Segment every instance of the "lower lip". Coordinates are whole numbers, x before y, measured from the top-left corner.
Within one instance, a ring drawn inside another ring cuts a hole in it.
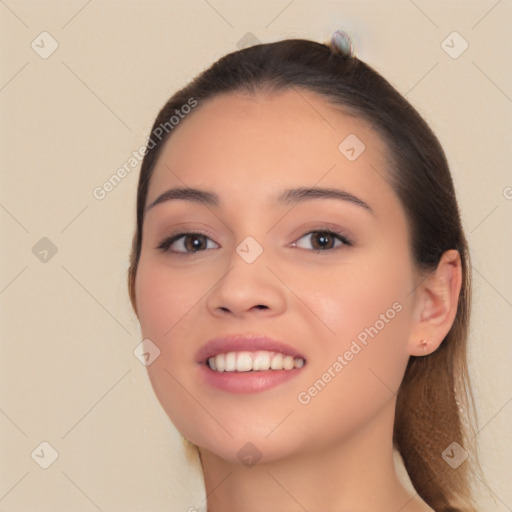
[[[242,394],[261,392],[270,389],[286,382],[298,375],[302,368],[297,368],[289,370],[275,370],[261,371],[239,372],[220,372],[211,370],[206,364],[201,364],[200,370],[203,377],[208,384],[212,386],[227,392]]]

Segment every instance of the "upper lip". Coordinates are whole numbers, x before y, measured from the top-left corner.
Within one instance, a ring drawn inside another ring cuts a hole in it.
[[[252,351],[263,350],[282,353],[282,354],[304,359],[304,356],[293,347],[264,335],[252,334],[237,334],[233,335],[228,335],[212,339],[201,346],[196,355],[196,361],[199,363],[205,363],[209,358],[222,353],[245,351]]]

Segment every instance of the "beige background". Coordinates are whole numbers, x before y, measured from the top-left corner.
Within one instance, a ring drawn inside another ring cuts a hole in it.
[[[185,511],[204,506],[202,477],[196,465],[188,463],[180,439],[153,394],[144,368],[132,352],[141,340],[136,317],[131,311],[125,284],[134,219],[138,166],[101,201],[92,195],[144,143],[154,117],[170,94],[223,54],[233,50],[248,31],[265,43],[285,37],[302,37],[325,41],[336,28],[347,28],[354,36],[358,55],[383,73],[424,115],[441,140],[450,161],[473,258],[475,295],[470,357],[479,417],[478,441],[487,482],[480,499],[482,511],[512,511],[511,460],[512,407],[510,321],[512,310],[512,275],[511,270],[512,184],[510,139],[512,120],[511,40],[512,3],[508,0],[449,2],[419,0],[378,2],[193,0],[164,2],[120,1],[8,1],[0,2],[1,44],[1,164],[0,221],[2,229],[2,267],[0,286],[2,348],[0,406],[1,462],[0,511]],[[31,48],[32,41],[40,53],[52,48],[44,30],[59,43],[56,51],[45,59]],[[58,249],[43,262],[44,236]],[[38,464],[50,460],[51,449],[39,443],[48,442],[59,456],[46,470]],[[454,59],[466,40],[470,47]],[[463,39],[452,38],[442,42],[456,30]]]

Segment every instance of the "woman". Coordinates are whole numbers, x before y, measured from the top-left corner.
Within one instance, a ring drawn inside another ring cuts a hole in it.
[[[254,46],[226,55],[172,97],[157,115],[142,165],[138,189],[137,220],[129,273],[129,294],[150,351],[158,356],[148,366],[149,379],[163,408],[184,437],[198,448],[203,470],[209,511],[332,511],[371,512],[474,511],[470,494],[467,421],[470,417],[466,361],[470,298],[469,256],[446,157],[435,135],[414,108],[378,73],[354,55],[349,36],[337,31],[328,45],[299,39]],[[416,493],[407,492],[394,470],[393,447],[400,453]]]

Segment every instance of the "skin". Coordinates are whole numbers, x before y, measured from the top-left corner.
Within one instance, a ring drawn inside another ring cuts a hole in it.
[[[420,274],[411,260],[406,215],[396,194],[386,180],[386,145],[365,121],[347,116],[312,92],[291,90],[277,93],[231,94],[219,96],[200,106],[179,125],[164,146],[150,182],[147,206],[168,188],[189,186],[217,193],[221,199],[219,208],[181,200],[167,201],[148,210],[144,221],[142,250],[135,283],[136,303],[143,336],[152,340],[162,353],[148,368],[149,379],[161,404],[182,435],[199,447],[210,512],[302,511],[373,512],[419,512],[431,510],[422,500],[406,491],[396,476],[392,454],[392,435],[396,395],[410,355],[426,355],[437,349],[454,321],[461,281],[460,257],[456,251],[445,252],[435,272]],[[296,377],[275,388],[248,395],[236,395],[208,386],[200,378],[194,354],[207,340],[218,336],[239,333],[264,334],[292,345],[305,355],[306,365]],[[348,348],[359,333],[373,324],[396,302],[403,308],[321,391],[306,404],[298,402],[298,394],[309,389]],[[315,186],[343,189],[365,201],[374,213],[354,204],[334,199],[311,199],[293,206],[276,203],[276,197],[283,189]],[[203,251],[186,253],[183,237],[164,253],[156,247],[175,230],[205,232]],[[334,248],[319,250],[318,237],[311,233],[327,224],[337,227],[352,238],[354,246],[335,244]],[[356,134],[367,148],[355,161],[349,161],[337,148],[349,134]],[[263,248],[263,253],[250,265],[236,253],[236,247],[249,235]],[[241,463],[236,454],[248,441],[255,445],[262,458],[251,468]]]

